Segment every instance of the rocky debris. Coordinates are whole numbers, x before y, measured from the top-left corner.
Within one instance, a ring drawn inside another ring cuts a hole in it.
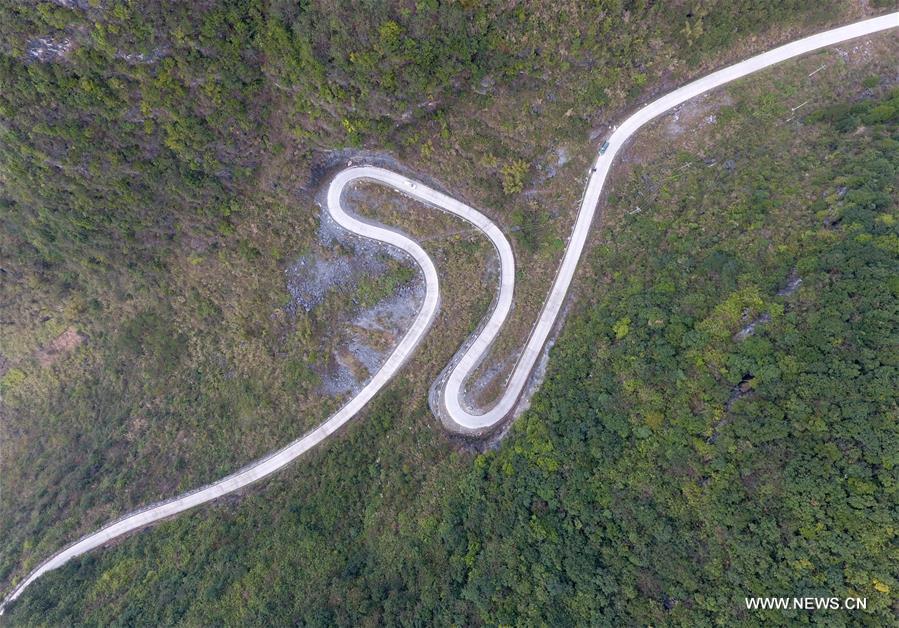
[[[568,151],[563,145],[555,149],[551,155],[554,159],[555,164],[548,160],[546,167],[546,174],[543,180],[552,178],[557,175],[558,168],[560,168],[569,162],[571,158]]]
[[[400,287],[394,295],[369,308],[362,310],[352,321],[352,325],[371,331],[381,331],[396,332],[404,329],[415,317],[424,299],[425,290],[423,283],[415,282]]]
[[[777,292],[777,296],[787,296],[791,294],[797,290],[802,283],[802,278],[797,275],[794,270],[790,277],[786,285],[782,289]]]
[[[51,0],[56,4],[62,7],[70,9],[76,9],[84,11],[90,10],[91,6],[90,0]]]
[[[602,125],[591,130],[589,134],[589,141],[593,142],[594,141],[601,137],[601,136],[610,132],[610,126],[606,125]]]
[[[738,400],[752,393],[752,383],[755,376],[751,373],[745,373],[738,384],[732,388],[729,397],[725,404],[725,412],[723,418],[712,426],[712,434],[707,440],[707,444],[714,444],[717,440],[721,428],[727,425],[730,421],[732,417],[730,413],[732,405]]]
[[[120,59],[124,60],[130,64],[136,65],[139,64],[152,64],[168,55],[169,51],[167,47],[161,46],[156,48],[155,48],[148,53],[134,53],[118,52],[116,56]]]
[[[496,83],[496,82],[491,76],[487,75],[482,78],[478,85],[474,90],[477,94],[485,95],[492,91]]]
[[[355,394],[384,363],[416,316],[424,299],[425,289],[421,282],[413,282],[402,287],[393,295],[369,308],[363,309],[348,322],[343,331],[344,337],[334,355],[334,368],[322,377],[321,392],[331,396]]]
[[[416,315],[424,299],[424,285],[419,281],[412,281],[401,286],[389,297],[370,307],[347,313],[335,322],[334,332],[336,339],[327,372],[321,373],[321,393],[331,396],[341,396],[358,391],[382,365]],[[300,257],[286,269],[287,287],[292,297],[287,307],[288,314],[294,316],[299,311],[312,311],[333,291],[349,292],[355,289],[361,279],[375,277],[389,271],[391,258],[413,264],[402,251],[379,242],[353,235],[341,228],[324,209],[321,215],[317,251]]]
[[[356,285],[360,277],[382,274],[387,268],[386,258],[405,259],[404,254],[397,249],[368,239],[351,235],[334,222],[328,213],[322,211],[318,242],[324,250],[331,254],[327,257],[313,254],[302,256],[287,268],[287,289],[293,297],[288,312],[294,315],[299,307],[308,312],[323,301],[329,291],[339,288],[349,289]]]
[[[540,163],[536,163],[536,169],[538,173],[533,181],[533,185],[523,192],[524,196],[528,197],[540,194],[541,184],[556,176],[560,168],[569,162],[571,158],[566,147],[561,146],[554,149],[547,154]]]
[[[684,127],[679,123],[680,119],[680,112],[679,108],[675,108],[669,117],[667,123],[667,131],[670,136],[678,136],[684,131]]]
[[[717,112],[721,106],[730,104],[731,98],[726,94],[720,94],[712,97],[701,95],[674,108],[671,114],[666,117],[663,123],[663,132],[670,137],[677,137],[683,135],[687,130],[691,135],[703,128],[717,123]]]
[[[754,334],[756,327],[770,322],[771,318],[768,313],[764,313],[755,319],[733,336],[735,341],[739,342]]]
[[[27,56],[42,62],[50,62],[65,58],[72,49],[74,45],[73,38],[67,37],[56,39],[48,36],[34,39],[28,42],[26,52]]]
[[[754,334],[755,330],[759,325],[763,325],[771,321],[771,317],[769,313],[765,312],[751,321],[733,337],[734,341],[739,342]],[[797,290],[802,283],[802,279],[798,276],[794,269],[791,273],[785,286],[779,290],[776,294],[781,297],[788,296]]]
[[[294,313],[298,305],[308,312],[321,303],[329,291],[338,287],[345,287],[351,285],[354,280],[353,266],[356,260],[343,256],[329,260],[310,255],[299,258],[287,270],[287,288],[293,298],[292,302]]]

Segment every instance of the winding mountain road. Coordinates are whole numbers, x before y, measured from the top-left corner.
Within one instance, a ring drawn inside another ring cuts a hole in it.
[[[342,205],[342,194],[346,186],[363,178],[391,187],[408,196],[463,218],[484,232],[499,253],[501,281],[493,310],[472,341],[457,355],[446,381],[440,386],[438,412],[450,428],[465,433],[480,433],[496,425],[513,411],[557,319],[584,247],[605,181],[617,153],[638,129],[654,118],[700,94],[793,57],[842,42],[899,26],[899,12],[823,32],[777,48],[700,78],[648,104],[626,119],[609,138],[605,151],[600,152],[590,172],[585,194],[559,270],[534,328],[510,378],[507,389],[493,408],[478,414],[463,406],[463,384],[490,348],[512,307],[514,287],[514,259],[509,242],[493,222],[476,210],[425,185],[388,170],[366,166],[343,169],[331,181],[327,194],[327,209],[341,226],[359,235],[394,245],[412,256],[422,269],[426,285],[426,298],[413,323],[379,371],[345,406],[318,427],[281,449],[212,484],[186,494],[135,511],[76,541],[41,564],[16,586],[0,606],[0,613],[40,576],[116,538],[238,490],[280,470],[330,436],[356,415],[396,374],[426,334],[439,308],[439,284],[436,269],[430,257],[417,243],[395,230],[368,222],[346,212]]]

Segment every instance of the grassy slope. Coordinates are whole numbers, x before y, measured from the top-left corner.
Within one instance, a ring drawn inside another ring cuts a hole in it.
[[[553,354],[548,382],[500,450],[473,460],[449,454],[435,435],[422,397],[399,380],[347,434],[237,503],[216,505],[124,542],[116,550],[86,558],[37,584],[10,617],[23,623],[128,622],[374,624],[383,621],[673,623],[756,621],[739,606],[744,595],[860,595],[869,599],[869,614],[852,617],[878,625],[895,618],[895,487],[895,343],[895,183],[897,170],[895,103],[828,110],[824,105],[886,98],[892,37],[844,61],[827,52],[735,86],[714,106],[694,112],[697,136],[676,140],[666,119],[630,150],[580,283],[579,305]],[[743,342],[732,340],[739,328],[765,312],[772,320]],[[811,96],[811,116],[785,125],[789,106]],[[794,270],[804,279],[797,293],[777,296]],[[807,81],[806,74],[825,62],[831,67],[822,82]],[[766,619],[788,623],[799,618],[777,612]],[[742,396],[727,403],[742,381]]]

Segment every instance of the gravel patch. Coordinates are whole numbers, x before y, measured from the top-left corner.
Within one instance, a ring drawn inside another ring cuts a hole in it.
[[[287,309],[292,316],[301,310],[309,312],[322,302],[331,290],[351,290],[357,285],[360,278],[380,275],[386,272],[388,258],[407,260],[407,256],[398,249],[372,240],[351,235],[334,221],[326,211],[322,211],[319,232],[319,252],[303,255],[286,268],[287,288],[292,297]]]
[[[349,287],[356,282],[353,267],[357,262],[342,256],[331,260],[319,258],[311,255],[307,255],[300,258],[287,268],[287,287],[292,297],[291,307],[287,307],[293,315],[300,307],[308,312],[321,303],[330,290],[340,287]],[[369,260],[374,264],[377,260]]]
[[[58,40],[48,36],[29,41],[26,50],[27,56],[42,62],[50,62],[65,58],[74,46],[73,40],[67,36]]]
[[[341,333],[342,341],[336,353],[333,368],[322,377],[321,392],[330,396],[342,396],[356,393],[379,370],[410,326],[424,301],[425,289],[423,282],[415,281],[400,287],[393,295],[369,308],[363,309],[347,322]],[[372,335],[365,332],[375,332],[377,337],[391,339],[387,346],[372,347]],[[352,364],[362,365],[367,373],[363,377]]]
[[[425,285],[419,276],[413,281],[399,286],[393,295],[367,308],[353,308],[339,318],[327,335],[337,341],[330,345],[335,348],[327,361],[330,365],[320,373],[321,380],[320,393],[339,398],[357,392],[383,364],[414,319],[424,300]],[[324,208],[321,213],[317,242],[312,251],[290,263],[285,272],[291,300],[286,309],[292,317],[301,312],[312,312],[334,291],[353,292],[361,280],[377,277],[389,271],[392,260],[400,260],[409,266],[414,264],[405,253],[394,247],[349,233],[335,222]]]

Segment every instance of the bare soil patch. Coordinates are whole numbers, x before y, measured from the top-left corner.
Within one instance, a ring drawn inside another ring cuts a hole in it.
[[[70,326],[47,345],[36,352],[35,356],[42,367],[48,367],[54,363],[65,354],[69,353],[74,350],[84,342],[87,338],[76,330],[74,326]]]

